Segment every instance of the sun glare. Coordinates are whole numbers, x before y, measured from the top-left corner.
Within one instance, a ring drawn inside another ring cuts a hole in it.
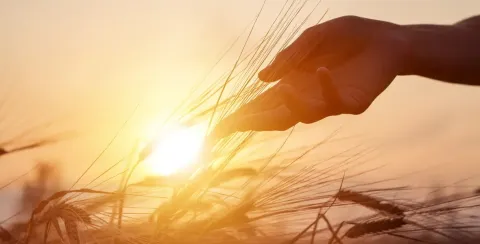
[[[201,126],[196,126],[192,127],[177,127],[170,129],[158,136],[152,152],[146,160],[147,168],[149,170],[148,174],[168,176],[181,170],[194,163],[199,157],[202,150],[205,132]]]

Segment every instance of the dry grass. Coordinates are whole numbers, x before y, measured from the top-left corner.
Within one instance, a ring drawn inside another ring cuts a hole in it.
[[[353,238],[357,238],[368,234],[379,233],[396,229],[401,227],[407,224],[402,218],[398,218],[394,219],[384,219],[356,224],[348,230],[345,234],[346,237]]]
[[[477,194],[458,195],[431,203],[412,201],[394,201],[383,195],[399,189],[383,189],[375,191],[356,191],[354,187],[344,188],[344,184],[370,170],[352,170],[361,165],[368,150],[353,152],[346,150],[326,159],[304,160],[323,145],[333,140],[335,133],[314,145],[286,151],[282,150],[293,133],[292,128],[275,152],[254,160],[242,159],[242,153],[260,142],[254,142],[255,133],[237,133],[219,140],[205,135],[207,145],[201,162],[189,171],[170,176],[149,177],[132,183],[137,168],[151,152],[151,145],[133,148],[128,157],[114,164],[88,184],[88,188],[74,188],[103,153],[83,172],[72,188],[51,194],[44,181],[53,177],[43,178],[34,183],[37,195],[33,198],[25,198],[23,203],[36,201],[33,210],[23,206],[22,211],[30,216],[28,221],[15,223],[0,229],[0,239],[9,243],[126,243],[278,243],[316,243],[320,242],[339,243],[354,239],[381,235],[419,241],[419,233],[431,233],[431,240],[450,240],[474,243],[478,238],[474,231],[480,226],[466,216],[466,211],[476,208]],[[288,0],[285,4],[270,28],[256,45],[249,47],[251,34],[260,15],[260,10],[241,47],[240,53],[232,68],[203,91],[196,90],[175,110],[170,119],[186,124],[194,124],[201,121],[209,123],[209,132],[213,131],[220,120],[246,103],[258,103],[273,98],[263,95],[270,85],[257,82],[256,75],[259,69],[265,65],[278,50],[284,48],[300,31],[313,16],[307,0]],[[360,218],[342,219],[335,217],[347,208],[359,208],[366,213],[371,213]],[[446,218],[455,211],[462,224],[449,227],[456,231],[454,235],[445,231],[451,222]],[[111,177],[107,175],[120,163],[125,163],[125,168]],[[101,188],[105,182],[117,182],[117,188],[106,190]],[[0,156],[17,151],[15,150],[0,150]],[[306,13],[306,18],[300,18],[300,13]],[[26,150],[32,146],[20,147]],[[453,203],[457,206],[444,206]],[[52,225],[55,235],[51,234]]]
[[[404,211],[399,207],[391,203],[386,203],[381,200],[375,198],[367,195],[352,191],[344,190],[340,190],[336,196],[338,200],[343,201],[347,201],[355,203],[377,211],[387,213],[393,215],[404,216]]]

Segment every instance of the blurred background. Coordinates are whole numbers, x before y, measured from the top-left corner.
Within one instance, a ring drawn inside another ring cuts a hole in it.
[[[145,135],[152,124],[160,123],[187,94],[193,86],[205,76],[231,42],[249,26],[262,5],[260,0],[94,1],[5,1],[0,1],[0,132],[0,142],[7,148],[15,148],[31,141],[50,137],[61,138],[57,142],[32,150],[0,157],[0,177],[2,185],[26,173],[40,160],[58,164],[61,182],[69,187],[99,154],[108,146],[105,153],[78,185],[91,181],[101,171],[127,154],[135,140]],[[480,157],[478,153],[480,133],[480,88],[447,84],[416,77],[399,77],[363,115],[330,118],[302,129],[293,139],[297,146],[312,144],[341,127],[341,135],[352,136],[352,140],[336,146],[346,148],[361,144],[374,148],[376,153],[368,163],[385,166],[369,174],[367,180],[376,180],[398,176],[397,183],[418,187],[440,184],[460,188],[480,185]],[[314,14],[316,20],[328,9],[325,20],[347,15],[355,15],[403,24],[450,24],[478,13],[480,2],[475,0],[323,0]],[[265,32],[283,4],[284,0],[268,0],[252,36],[253,43]],[[21,181],[0,190],[0,219],[8,217],[14,210]],[[238,51],[234,48],[217,70],[228,70]],[[215,72],[208,77],[215,78]]]

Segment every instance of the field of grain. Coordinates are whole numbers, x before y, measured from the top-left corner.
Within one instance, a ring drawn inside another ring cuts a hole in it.
[[[340,128],[307,145],[293,147],[289,142],[300,131],[295,128],[279,133],[235,133],[222,138],[215,136],[219,122],[246,104],[260,104],[277,98],[263,95],[275,85],[258,82],[256,75],[260,69],[270,62],[275,54],[302,32],[307,21],[321,22],[324,16],[311,15],[317,6],[306,8],[308,0],[288,0],[259,42],[252,42],[250,36],[262,14],[261,8],[248,28],[226,49],[226,54],[238,49],[235,62],[212,82],[199,82],[191,91],[190,96],[174,109],[168,120],[156,126],[159,132],[171,123],[187,128],[202,125],[201,137],[203,145],[195,163],[190,165],[182,165],[181,169],[157,168],[161,174],[144,175],[138,169],[158,155],[157,138],[135,142],[125,158],[113,163],[86,185],[77,184],[98,161],[93,160],[87,170],[80,173],[72,186],[59,185],[58,179],[61,174],[52,164],[41,162],[24,175],[2,184],[0,191],[15,182],[22,182],[23,186],[17,212],[1,223],[0,236],[2,243],[183,243],[420,243],[476,243],[480,241],[478,218],[479,192],[472,189],[451,193],[440,187],[426,189],[425,198],[417,198],[419,189],[388,184],[389,179],[365,181],[377,168],[365,166],[371,149],[363,146],[342,147],[327,154],[321,149],[350,138],[340,136]],[[0,150],[0,157],[37,148],[56,140],[47,138],[14,148],[7,142]],[[180,164],[181,152],[161,160],[171,160],[167,164]],[[119,174],[111,175],[113,167],[124,167]],[[30,178],[22,177],[28,174],[35,176]]]

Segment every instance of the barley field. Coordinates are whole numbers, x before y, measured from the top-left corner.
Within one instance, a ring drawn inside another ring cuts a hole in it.
[[[85,91],[76,104],[62,103],[68,96],[60,93],[53,104],[65,107],[68,119],[75,113],[73,125],[64,129],[58,124],[63,118],[41,121],[34,126],[16,131],[1,128],[5,135],[0,145],[0,161],[4,162],[0,193],[6,199],[10,193],[17,196],[2,213],[5,217],[0,224],[1,243],[71,243],[293,243],[479,243],[480,191],[476,184],[468,184],[473,177],[457,180],[457,184],[445,183],[440,176],[430,185],[412,183],[408,177],[422,168],[392,169],[400,174],[387,174],[382,171],[386,164],[378,151],[387,150],[393,145],[381,146],[372,143],[368,136],[355,134],[336,117],[322,125],[323,129],[314,135],[309,127],[300,125],[283,132],[248,132],[232,134],[222,138],[216,136],[217,124],[246,104],[265,104],[278,98],[266,95],[273,85],[257,81],[257,73],[308,26],[325,21],[330,11],[321,1],[286,0],[282,1],[258,1],[245,27],[234,29],[235,35],[211,61],[206,73],[192,83],[180,85],[185,94],[178,98],[174,87],[164,93],[173,93],[171,97],[159,98],[165,108],[162,112],[152,108],[146,95],[138,95],[140,102],[128,106],[121,96],[110,101],[115,109],[127,115],[115,121],[106,120],[105,125],[93,123],[87,129],[109,128],[92,134],[108,134],[107,139],[99,140],[74,125],[111,117],[116,112],[106,108],[103,113],[94,114],[89,106],[96,107],[96,96],[107,97],[108,92]],[[15,122],[10,107],[14,87],[1,91],[0,112],[5,115],[4,124],[20,125],[34,119]],[[61,149],[47,149],[58,143],[81,136],[86,137],[87,144],[100,150],[92,157],[74,143],[65,143]],[[132,77],[118,75],[113,80],[125,96],[145,91],[120,82]],[[136,133],[137,127],[130,127],[142,112],[153,118],[145,133]],[[51,154],[68,155],[57,161],[36,153],[44,148]],[[420,149],[411,149],[406,156],[398,156],[392,161],[400,161],[419,155]],[[35,159],[20,170],[14,164],[31,155]],[[103,86],[101,73],[110,68],[106,64],[95,77],[94,85]],[[81,90],[81,78],[72,84],[71,90]],[[182,62],[163,52],[166,62]],[[44,85],[37,83],[31,90],[41,89]],[[61,71],[61,67],[53,67],[53,75]],[[43,108],[38,113],[47,114],[49,109]],[[434,171],[433,163],[424,170]],[[266,11],[272,13],[270,19],[264,16]],[[3,198],[2,209],[9,205]],[[209,45],[218,45],[206,37]],[[96,30],[83,30],[85,35]],[[210,9],[214,4],[204,3]],[[407,138],[405,144],[414,143]],[[17,111],[19,117],[25,110]],[[177,72],[189,73],[188,69]]]

